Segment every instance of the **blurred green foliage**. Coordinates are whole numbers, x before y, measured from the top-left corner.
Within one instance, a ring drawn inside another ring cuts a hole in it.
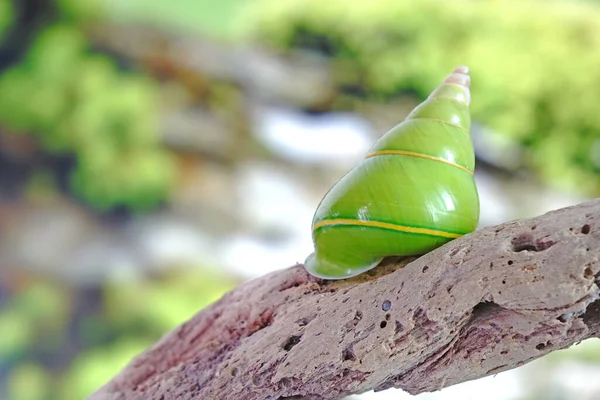
[[[109,10],[107,0],[55,0],[64,17],[76,21],[82,21],[87,22],[91,20],[97,20],[106,17]]]
[[[5,390],[0,384],[0,398],[19,400],[72,400],[85,398],[116,374],[135,356],[150,346],[168,331],[190,318],[201,309],[215,301],[237,284],[233,279],[208,269],[170,271],[153,278],[130,281],[112,282],[100,290],[75,290],[55,282],[38,279],[30,281],[15,290],[8,302],[0,311],[0,370],[10,366]]]
[[[151,346],[156,341],[149,338],[135,337],[121,337],[102,347],[85,350],[73,360],[67,375],[68,379],[61,382],[52,393],[48,396],[50,400],[79,400],[85,398],[97,390],[106,383],[128,364],[133,358]]]
[[[11,23],[13,16],[12,5],[10,0],[0,0],[0,41],[4,33]]]
[[[161,148],[159,141],[158,89],[153,81],[140,74],[120,71],[108,57],[89,53],[86,38],[79,29],[70,25],[54,24],[39,33],[23,61],[0,74],[0,124],[16,132],[32,133],[48,151],[61,154],[75,154],[78,164],[70,179],[74,191],[89,203],[101,209],[122,205],[135,209],[142,209],[154,206],[168,195],[176,173],[174,162],[166,151]]]
[[[264,0],[256,3],[245,22],[247,31],[254,39],[286,52],[291,49],[312,50],[332,59],[339,87],[361,94],[360,100],[385,102],[396,96],[414,92],[422,99],[457,65],[468,65],[472,72],[472,113],[475,120],[520,144],[526,149],[526,163],[548,182],[559,187],[592,196],[600,195],[600,114],[597,110],[600,99],[600,41],[600,6],[585,2],[546,1],[462,0],[450,2],[439,0],[377,2],[368,0],[344,1],[297,0],[277,1]]]
[[[47,388],[52,386],[51,378],[40,364],[33,363],[24,363],[17,366],[10,374],[8,389],[8,398],[15,400],[42,400],[47,398]]]
[[[225,37],[232,29],[232,15],[249,0],[227,0],[219,2],[179,0],[167,4],[162,1],[64,0],[51,0],[58,12],[48,24],[40,29],[22,61],[8,69],[0,71],[0,126],[15,133],[35,135],[46,152],[75,156],[77,164],[70,177],[71,190],[84,201],[100,210],[107,210],[121,206],[134,210],[147,210],[167,199],[177,177],[176,161],[161,145],[159,137],[160,113],[160,90],[157,82],[138,71],[125,72],[117,67],[115,60],[108,56],[91,52],[85,32],[90,22],[97,23],[105,19],[131,22],[136,21],[199,31]],[[11,22],[10,0],[0,0],[0,36]]]
[[[147,331],[150,326],[162,332],[169,330],[192,316],[200,309],[219,299],[225,291],[233,288],[233,284],[224,279],[220,274],[203,271],[197,274],[172,272],[159,281],[143,282],[145,281],[128,282],[124,284],[110,284],[105,287],[106,295],[106,311],[112,321],[122,329],[139,329],[141,333]],[[174,287],[177,291],[177,295],[174,295]],[[148,307],[149,303],[153,307]]]
[[[138,22],[158,27],[196,34],[208,35],[222,39],[232,38],[236,31],[236,15],[242,11],[244,7],[256,0],[172,0],[167,2],[163,0],[131,0],[127,1],[117,0],[94,0],[103,3],[109,17],[117,21]],[[82,3],[87,0],[60,0],[64,2]]]
[[[0,324],[3,328],[0,340],[0,360],[20,359],[28,352],[32,343],[38,343],[39,347],[50,348],[55,345],[67,321],[69,307],[67,298],[60,292],[60,288],[47,282],[40,281],[28,286],[26,290],[19,292],[17,296],[11,298],[6,306],[0,312]]]

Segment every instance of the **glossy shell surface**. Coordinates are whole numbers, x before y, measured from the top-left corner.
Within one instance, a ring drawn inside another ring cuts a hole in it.
[[[479,197],[473,176],[475,160],[470,133],[470,99],[468,69],[459,67],[398,125],[381,137],[371,148],[365,158],[330,189],[317,208],[312,224],[315,252],[306,259],[305,268],[314,276],[329,279],[341,279],[355,276],[374,267],[386,256],[403,256],[424,254],[456,238],[476,230],[479,218]]]

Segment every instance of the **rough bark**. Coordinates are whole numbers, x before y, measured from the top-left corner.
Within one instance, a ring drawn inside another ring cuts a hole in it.
[[[338,399],[350,394],[396,387],[414,394],[432,391],[520,366],[552,351],[568,347],[584,339],[600,335],[600,289],[600,199],[558,210],[535,218],[520,220],[478,230],[416,259],[388,259],[371,272],[350,280],[326,281],[313,278],[299,265],[270,274],[242,285],[165,336],[155,345],[133,360],[123,371],[93,395],[89,399],[280,399],[299,395],[311,399]]]

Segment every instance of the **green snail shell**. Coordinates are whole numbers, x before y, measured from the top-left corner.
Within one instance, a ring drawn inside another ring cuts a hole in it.
[[[315,251],[305,261],[305,269],[314,276],[327,279],[342,279],[355,276],[373,268],[386,256],[404,256],[424,254],[452,240],[475,230],[479,219],[479,197],[473,176],[475,159],[470,133],[470,79],[467,67],[457,67],[427,99],[413,110],[404,121],[390,130],[373,145],[364,159],[329,190],[318,206],[312,222],[312,232]]]

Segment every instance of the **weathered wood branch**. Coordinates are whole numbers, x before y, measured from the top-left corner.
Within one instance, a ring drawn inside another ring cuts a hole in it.
[[[520,366],[552,351],[565,348],[583,339],[600,336],[600,199],[532,218],[481,229],[416,259],[389,259],[370,273],[345,281],[324,281],[310,277],[300,265],[273,273],[240,286],[168,334],[152,347],[136,358],[117,376],[93,395],[90,399],[278,399],[300,395],[310,399],[338,399],[353,393],[399,387],[413,394],[432,391]]]

